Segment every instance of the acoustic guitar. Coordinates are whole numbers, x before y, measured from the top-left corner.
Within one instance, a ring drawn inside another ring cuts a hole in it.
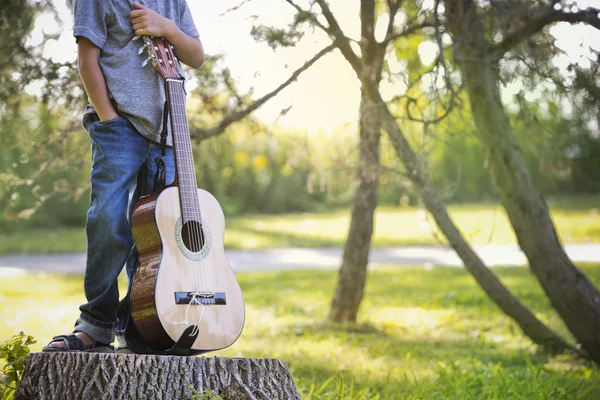
[[[207,191],[197,188],[192,149],[185,107],[184,77],[180,74],[173,48],[165,39],[144,36],[144,46],[155,69],[164,80],[175,157],[176,175],[175,181],[160,192],[141,197],[134,207],[132,219],[132,230],[139,255],[139,262],[133,282],[131,297],[132,316],[135,326],[146,343],[155,351],[168,349],[176,343],[188,327],[195,325],[194,332],[198,334],[190,350],[198,352],[212,351],[225,348],[233,344],[241,334],[245,318],[245,308],[241,289],[224,254],[224,214],[217,200]]]

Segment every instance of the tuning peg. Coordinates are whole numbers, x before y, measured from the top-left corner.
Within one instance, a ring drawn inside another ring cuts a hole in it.
[[[149,57],[142,63],[142,67],[145,67],[148,63],[150,61],[150,57]]]
[[[138,51],[138,55],[141,55],[145,50],[147,46],[145,43]]]
[[[132,41],[136,41],[141,37],[137,35],[132,39]]]

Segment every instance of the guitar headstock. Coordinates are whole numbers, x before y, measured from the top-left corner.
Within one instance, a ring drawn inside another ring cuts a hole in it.
[[[163,79],[184,79],[184,77],[180,74],[178,66],[178,60],[175,55],[173,46],[164,38],[146,36],[142,36],[144,43],[138,54],[141,54],[145,48],[149,56],[142,65],[143,67],[150,61],[155,69]]]

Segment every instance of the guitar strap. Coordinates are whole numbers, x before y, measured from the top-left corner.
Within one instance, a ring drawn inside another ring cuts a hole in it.
[[[166,184],[166,165],[163,158],[165,157],[166,153],[166,144],[168,133],[168,120],[169,116],[168,109],[168,100],[165,100],[163,112],[163,126],[161,134],[160,142],[161,150],[161,155],[155,159],[156,167],[156,172],[154,180],[154,192],[160,192],[165,188]]]
[[[190,325],[185,329],[178,340],[170,348],[163,350],[153,350],[147,345],[141,337],[130,315],[125,333],[126,341],[129,349],[138,354],[172,355],[179,356],[194,356],[205,352],[191,349],[199,333],[196,325]]]

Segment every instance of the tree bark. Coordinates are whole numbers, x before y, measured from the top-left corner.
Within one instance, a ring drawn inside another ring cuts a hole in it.
[[[464,238],[451,219],[443,202],[436,190],[432,187],[424,170],[419,164],[418,159],[399,127],[394,117],[386,107],[384,111],[384,121],[383,128],[388,134],[397,154],[405,166],[412,182],[418,190],[426,207],[433,217],[437,225],[461,259],[468,271],[484,291],[504,313],[513,319],[527,336],[535,343],[553,352],[559,352],[565,350],[576,350],[557,334],[537,319],[533,312],[517,299],[502,283],[496,276],[483,262]]]
[[[121,400],[140,399],[191,399],[194,393],[200,393],[210,390],[228,400],[249,400],[300,399],[294,382],[285,363],[276,359],[248,359],[162,356],[125,354],[73,353],[61,352],[59,353],[34,353],[29,356],[23,378],[15,394],[15,400],[62,399],[98,400],[103,399]]]
[[[381,128],[381,121],[379,107],[371,101],[368,95],[364,91],[361,95],[359,132],[360,136],[359,149],[359,162],[357,170],[357,184],[351,211],[351,220],[349,232],[345,244],[338,282],[332,304],[329,319],[334,322],[348,322],[355,323],[360,304],[362,300],[367,277],[367,267],[372,235],[374,228],[374,213],[377,206],[377,193],[379,177],[379,160]],[[383,62],[383,53],[379,51],[374,35],[374,0],[361,0],[361,9],[362,35],[363,39],[361,44],[363,53],[362,64],[362,79],[367,80],[377,87],[380,81]]]
[[[356,322],[358,310],[363,297],[367,274],[367,267],[372,234],[374,229],[374,213],[377,206],[377,192],[379,175],[378,171],[379,163],[380,122],[377,116],[377,107],[362,96],[361,100],[360,123],[360,158],[357,176],[358,183],[352,204],[350,228],[344,249],[337,287],[332,303],[330,315],[330,320],[334,322]]]
[[[523,155],[514,137],[506,111],[501,101],[497,62],[489,57],[491,46],[485,38],[484,27],[473,0],[446,0],[448,24],[454,39],[455,57],[468,93],[479,139],[484,147],[489,164],[493,184],[506,211],[520,246],[528,259],[531,268],[555,309],[583,348],[595,361],[600,362],[600,293],[583,273],[577,269],[564,252],[544,200],[536,188],[528,169]]]

